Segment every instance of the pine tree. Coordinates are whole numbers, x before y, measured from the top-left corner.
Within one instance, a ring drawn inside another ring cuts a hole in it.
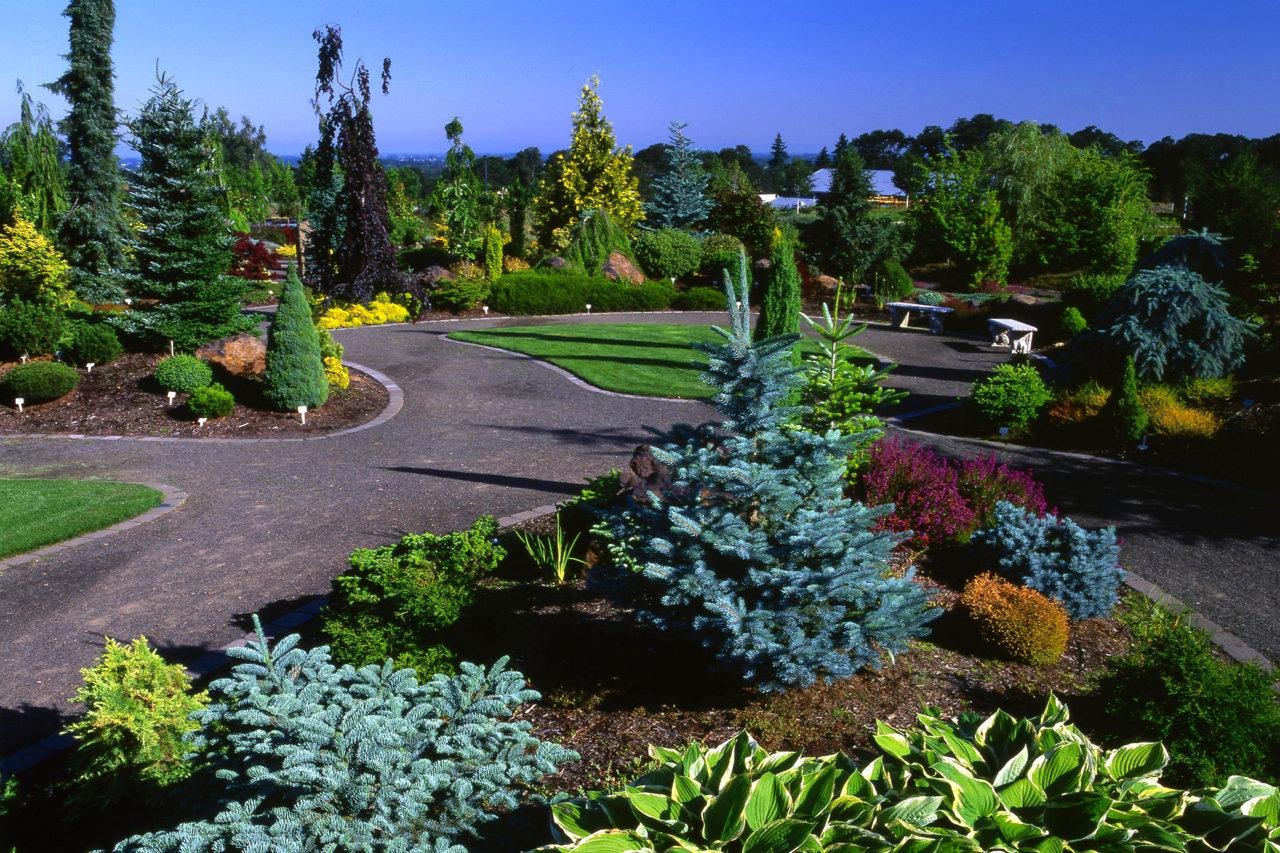
[[[113,275],[126,263],[124,248],[128,233],[120,207],[121,183],[116,155],[117,119],[113,97],[114,73],[111,52],[115,15],[113,0],[71,0],[63,14],[70,19],[69,69],[48,88],[66,97],[71,108],[60,126],[69,146],[70,160],[66,178],[69,208],[58,224],[58,246],[74,269],[74,286],[81,297],[90,302],[118,300],[123,294]]]
[[[631,147],[617,148],[612,125],[603,114],[601,100],[598,93],[599,79],[593,76],[582,89],[579,109],[573,116],[573,133],[569,151],[553,155],[541,179],[535,203],[541,244],[544,249],[563,250],[568,243],[571,227],[587,210],[606,210],[616,226],[628,231],[644,217],[637,180],[633,173]]]
[[[826,146],[821,148],[819,153],[813,164],[815,169],[829,168],[832,162],[831,156]]]
[[[304,174],[308,174],[310,186],[305,202],[305,208],[311,231],[306,237],[304,255],[306,278],[320,294],[334,294],[338,285],[338,248],[343,243],[346,226],[346,213],[343,201],[344,173],[337,159],[334,133],[326,116],[320,118],[320,139],[309,160],[304,151]]]
[[[801,298],[801,280],[795,261],[795,238],[788,230],[776,229],[774,236],[768,282],[764,290],[759,316],[755,328],[754,337],[756,341],[800,332]]]
[[[130,293],[139,300],[128,316],[156,345],[170,339],[180,351],[191,351],[208,341],[254,328],[254,321],[241,315],[240,309],[246,281],[226,274],[232,262],[231,241],[223,213],[205,129],[194,121],[192,106],[172,80],[161,76],[138,116],[129,125],[140,160],[129,199],[142,227],[132,243],[136,270],[124,279]]]
[[[688,124],[672,121],[669,126],[670,144],[666,149],[667,171],[653,182],[651,201],[646,205],[647,223],[655,229],[667,228],[690,229],[706,220],[712,206],[707,194],[709,179],[688,137],[683,132]]]
[[[846,459],[875,435],[843,436],[834,431],[815,433],[794,425],[804,417],[805,408],[783,406],[803,380],[790,355],[798,334],[751,342],[746,256],[739,257],[737,276],[725,282],[732,328],[716,330],[725,343],[694,345],[710,357],[705,380],[719,391],[713,400],[723,419],[721,423],[676,427],[652,453],[670,473],[671,486],[605,514],[599,529],[611,537],[623,564],[633,565],[640,614],[665,629],[690,630],[749,681],[769,690],[846,677],[903,648],[935,614],[911,573],[895,577],[888,562],[899,535],[873,529],[888,507],[870,508],[844,497]]]
[[[833,155],[834,161],[838,162],[842,154],[849,149],[850,143],[846,134],[842,132],[839,137],[833,149]]]
[[[870,207],[869,198],[871,186],[863,161],[852,146],[847,146],[837,156],[829,191],[817,204],[817,218],[806,230],[806,244],[816,257],[821,268],[829,274],[859,282],[864,266],[858,239],[858,229],[865,221]]]
[[[775,192],[783,192],[787,179],[786,171],[790,160],[786,146],[780,133],[777,133],[771,147],[771,155],[767,165],[767,171],[771,188]]]
[[[43,104],[35,105],[29,93],[24,92],[19,84],[21,99],[19,120],[0,135],[0,160],[8,160],[10,178],[14,181],[23,197],[23,215],[45,236],[52,236],[58,217],[66,210],[67,202],[59,152],[59,142],[51,120]]]
[[[279,300],[279,304],[268,331],[264,390],[266,398],[282,411],[294,411],[301,405],[315,410],[328,400],[329,384],[325,374],[319,337],[302,283],[291,263]]]

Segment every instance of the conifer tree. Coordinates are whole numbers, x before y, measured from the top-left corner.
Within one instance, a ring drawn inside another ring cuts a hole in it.
[[[279,304],[269,328],[264,379],[265,396],[281,411],[293,411],[302,405],[314,410],[325,403],[329,393],[329,383],[325,374],[319,337],[303,286],[292,263],[279,299]]]
[[[754,334],[756,340],[797,333],[800,329],[801,299],[801,280],[795,261],[795,239],[789,230],[776,229],[774,235],[768,282],[764,290],[761,307]]]
[[[138,116],[129,125],[140,160],[129,199],[142,226],[132,244],[136,269],[125,279],[129,292],[140,299],[128,316],[155,345],[171,339],[180,351],[190,351],[209,341],[255,327],[255,322],[239,313],[246,280],[226,275],[232,261],[231,243],[204,128],[194,121],[191,103],[171,79],[161,76]]]
[[[850,144],[846,134],[842,132],[839,137],[833,149],[833,161],[838,162],[842,154],[849,148]]]
[[[861,259],[858,232],[870,207],[869,198],[871,186],[863,161],[852,146],[847,146],[837,155],[829,191],[817,204],[817,218],[806,230],[806,243],[821,267],[828,274],[857,281]]]
[[[704,379],[719,392],[712,398],[723,419],[720,423],[675,427],[652,453],[670,475],[670,486],[605,514],[599,529],[611,537],[623,564],[633,565],[639,613],[664,629],[688,629],[747,680],[769,690],[846,677],[903,648],[935,614],[910,572],[895,577],[888,561],[900,535],[873,529],[889,507],[872,508],[851,501],[843,494],[846,459],[876,433],[844,436],[834,430],[816,434],[795,424],[804,420],[805,407],[783,406],[803,380],[790,355],[798,334],[751,342],[746,256],[741,254],[736,278],[725,281],[732,327],[716,330],[725,343],[694,345],[710,357]]]
[[[118,124],[114,102],[114,74],[111,52],[115,15],[113,0],[71,0],[63,14],[70,19],[68,70],[48,88],[66,97],[71,108],[60,126],[69,146],[70,159],[67,177],[68,211],[60,218],[57,243],[74,270],[74,287],[87,302],[119,299],[123,294],[114,274],[125,264],[124,244],[129,234],[120,209],[121,182],[115,150]]]
[[[308,152],[304,152],[303,166],[309,174],[310,187],[305,200],[305,209],[311,230],[306,239],[304,255],[306,277],[318,293],[334,294],[338,284],[338,247],[343,244],[346,226],[346,211],[341,199],[346,179],[337,158],[334,133],[328,125],[328,117],[322,116],[320,120],[320,139],[315,149],[308,149],[312,156],[306,159]]]
[[[790,160],[787,148],[780,133],[777,133],[771,147],[771,155],[767,165],[767,172],[771,189],[775,192],[782,192],[787,182],[786,170]]]
[[[692,142],[683,132],[688,124],[672,121],[669,126],[670,142],[666,151],[667,171],[652,183],[652,200],[646,205],[647,223],[655,229],[667,228],[690,229],[706,220],[712,206],[706,194],[709,178],[692,146]]]
[[[1119,386],[1112,392],[1112,396],[1104,410],[1105,420],[1109,426],[1113,438],[1121,445],[1131,445],[1139,441],[1146,433],[1148,425],[1148,415],[1141,402],[1138,392],[1136,371],[1133,358],[1126,356]]]
[[[45,236],[52,236],[57,219],[67,207],[66,194],[59,153],[59,142],[51,120],[43,104],[35,105],[29,93],[24,92],[19,83],[20,103],[20,118],[0,136],[0,161],[7,161],[9,174],[23,198],[22,209],[25,218]]]
[[[830,167],[832,163],[832,159],[827,147],[823,146],[820,150],[813,164],[815,169],[820,169]]]
[[[571,227],[587,210],[606,210],[617,227],[628,230],[644,217],[637,180],[633,173],[631,147],[617,148],[612,125],[603,114],[601,100],[598,93],[599,79],[593,76],[581,91],[579,110],[573,114],[573,133],[569,151],[553,155],[541,180],[535,202],[541,244],[545,248],[561,250],[567,246]]]

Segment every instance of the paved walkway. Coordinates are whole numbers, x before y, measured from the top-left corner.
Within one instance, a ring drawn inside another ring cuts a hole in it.
[[[0,573],[0,756],[54,730],[71,708],[67,701],[107,635],[125,639],[144,634],[175,660],[189,661],[244,634],[250,613],[276,614],[326,590],[352,548],[391,542],[408,532],[453,530],[485,512],[504,516],[576,493],[585,477],[623,463],[634,446],[649,439],[644,427],[700,420],[710,411],[701,404],[622,398],[584,390],[534,361],[441,339],[453,330],[530,321],[486,320],[340,331],[349,359],[385,372],[404,389],[405,408],[385,425],[323,441],[227,443],[0,438],[0,476],[94,477],[169,484],[190,496],[181,508],[147,524]],[[1273,657],[1280,657],[1280,641],[1273,617],[1280,609],[1276,507],[1224,490],[1100,461],[1075,460],[1045,453],[1013,454],[1038,470],[1059,505],[1086,523],[1118,522],[1127,560],[1137,569]],[[952,400],[1002,355],[963,339],[869,329],[857,342],[900,363],[895,382],[913,392],[905,408],[916,410]],[[981,447],[954,438],[930,440],[946,452],[973,453]],[[635,322],[654,317],[613,315],[544,322]],[[663,321],[706,323],[714,314],[664,315]]]

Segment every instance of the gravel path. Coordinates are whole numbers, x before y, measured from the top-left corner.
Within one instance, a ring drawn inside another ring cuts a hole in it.
[[[632,399],[593,393],[530,359],[442,340],[455,329],[544,322],[645,322],[653,315],[599,315],[543,321],[484,320],[348,330],[338,333],[350,360],[381,370],[404,389],[404,407],[394,418],[372,429],[312,442],[155,442],[12,438],[0,439],[0,476],[91,477],[170,484],[190,495],[181,508],[145,525],[0,572],[0,756],[54,730],[72,707],[68,700],[106,635],[127,639],[144,633],[173,660],[189,661],[244,634],[250,613],[276,614],[326,590],[352,548],[388,543],[409,532],[454,530],[483,513],[508,515],[576,493],[585,477],[624,463],[634,446],[647,440],[646,428],[704,419],[710,410],[701,404]],[[1275,505],[1223,489],[1114,463],[1029,451],[1008,453],[1039,472],[1059,506],[1087,523],[1118,523],[1129,564],[1274,658],[1280,657],[1280,634],[1272,618],[1280,609]],[[869,329],[857,342],[900,363],[894,381],[912,392],[904,412],[955,400],[989,366],[1007,357],[965,339]],[[963,454],[986,449],[961,439],[930,437],[945,452]],[[663,315],[662,322],[716,323],[723,314]]]

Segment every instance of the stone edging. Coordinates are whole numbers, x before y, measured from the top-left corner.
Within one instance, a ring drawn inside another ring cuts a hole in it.
[[[166,443],[189,442],[241,444],[318,441],[331,439],[376,427],[388,421],[401,410],[404,400],[403,390],[388,376],[372,368],[346,361],[346,367],[365,374],[383,386],[389,395],[388,403],[378,415],[369,421],[337,431],[310,436],[284,437],[229,438],[221,437],[104,435],[56,433],[0,433],[0,441],[11,438],[40,438],[97,441],[128,441]]]
[[[125,531],[154,520],[180,507],[187,498],[187,493],[166,485],[157,483],[141,483],[136,485],[145,485],[162,493],[162,502],[157,506],[141,514],[101,529],[17,555],[0,560],[0,571],[19,565]]]
[[[7,775],[22,772],[43,762],[74,746],[76,742],[71,736],[57,732],[0,759],[0,774]],[[310,599],[300,607],[281,616],[263,627],[268,637],[277,639],[301,626],[320,613],[328,598],[322,595]],[[240,638],[200,657],[186,668],[193,678],[206,677],[234,662],[226,652],[231,649],[244,647],[256,637],[253,633],[248,633]],[[547,504],[498,519],[499,528],[507,528],[555,512],[559,507],[554,504]],[[163,511],[167,512],[177,507],[186,496],[165,486],[153,485],[165,491],[167,504],[171,493],[178,502]],[[92,534],[60,544],[65,545],[98,537]],[[129,521],[98,532],[100,534],[124,528]],[[158,508],[131,521],[141,523],[158,510]]]

